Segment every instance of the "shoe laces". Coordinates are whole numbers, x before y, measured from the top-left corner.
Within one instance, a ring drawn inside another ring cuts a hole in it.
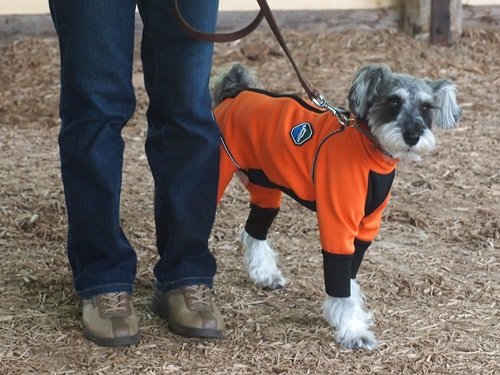
[[[106,313],[122,312],[127,311],[128,307],[128,301],[124,297],[128,294],[125,292],[119,292],[115,293],[107,293],[102,295],[103,312]]]
[[[185,287],[185,290],[191,301],[194,304],[206,305],[206,306],[210,305],[210,289],[204,285],[191,285],[193,286],[189,286]]]

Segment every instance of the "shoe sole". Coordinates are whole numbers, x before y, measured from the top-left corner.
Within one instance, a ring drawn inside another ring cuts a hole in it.
[[[131,346],[139,344],[140,339],[140,333],[131,336],[116,338],[102,338],[91,335],[90,333],[84,332],[85,337],[89,340],[100,346],[107,347]]]
[[[155,294],[152,299],[150,307],[153,312],[163,320],[167,321],[167,326],[173,333],[187,337],[219,338],[223,335],[223,330],[201,328],[185,327],[187,326],[178,325],[170,321],[167,312],[167,307],[165,303],[159,298]]]

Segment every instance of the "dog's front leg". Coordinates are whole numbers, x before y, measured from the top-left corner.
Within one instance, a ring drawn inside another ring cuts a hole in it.
[[[347,298],[338,298],[327,296],[323,306],[323,316],[335,330],[335,341],[347,349],[360,349],[373,350],[376,346],[376,340],[371,328],[373,324],[373,315],[365,307],[361,290],[356,280],[351,280],[351,296]]]

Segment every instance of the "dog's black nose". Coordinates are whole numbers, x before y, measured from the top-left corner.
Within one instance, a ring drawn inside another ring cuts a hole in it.
[[[404,140],[407,145],[412,146],[416,145],[419,141],[420,137],[420,134],[416,131],[406,131],[408,132],[404,132],[403,135]]]

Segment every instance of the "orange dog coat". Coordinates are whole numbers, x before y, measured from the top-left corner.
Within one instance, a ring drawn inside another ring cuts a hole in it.
[[[249,182],[246,186],[250,194],[250,203],[262,208],[279,208],[283,191],[305,206],[316,211],[319,225],[320,239],[324,257],[326,291],[330,296],[341,297],[350,295],[350,281],[356,248],[366,249],[379,231],[382,212],[388,202],[397,161],[385,155],[359,130],[349,127],[339,133],[340,123],[329,111],[320,110],[297,97],[273,94],[260,90],[252,89],[243,91],[234,97],[226,99],[215,108],[214,113],[221,130],[224,145],[221,155],[218,196],[219,200],[235,172],[240,169],[248,176]]]

